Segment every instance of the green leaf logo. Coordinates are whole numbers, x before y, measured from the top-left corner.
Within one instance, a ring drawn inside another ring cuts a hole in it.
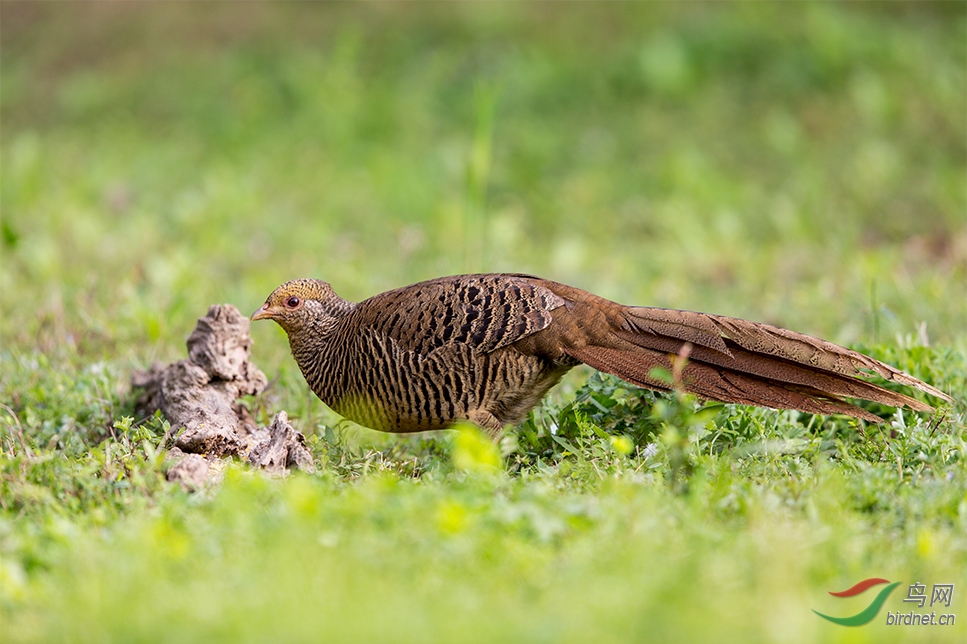
[[[890,583],[888,579],[876,578],[871,578],[861,581],[846,591],[834,592],[830,591],[830,594],[839,597],[851,597],[859,594],[873,586],[885,583],[889,585],[882,589],[868,607],[855,615],[847,617],[835,617],[823,614],[813,610],[819,616],[831,622],[845,626],[859,626],[870,622],[876,615],[889,595],[901,582]]]

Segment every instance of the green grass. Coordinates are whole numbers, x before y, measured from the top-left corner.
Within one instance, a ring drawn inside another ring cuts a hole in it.
[[[967,628],[967,128],[966,11],[962,3],[860,4],[300,4],[3,4],[0,8],[0,634],[2,641],[312,640],[363,641],[963,641]],[[396,438],[348,425],[311,397],[275,324],[255,325],[253,358],[273,383],[250,407],[264,418],[283,408],[308,437],[318,471],[275,480],[227,463],[219,483],[191,495],[164,480],[165,420],[133,418],[132,369],[183,357],[185,336],[212,302],[230,302],[249,313],[281,282],[300,275],[324,278],[350,300],[433,276],[476,270],[532,272],[626,302],[708,311],[770,322],[853,346],[932,383],[958,399],[935,415],[898,414],[873,404],[884,425],[654,396],[578,369],[495,452],[469,432]],[[910,611],[902,599],[913,582],[954,584],[955,627],[887,627],[885,611]],[[872,624],[854,628],[834,626],[811,611],[846,616],[864,609],[874,593],[841,600],[828,595],[871,576],[902,582]]]

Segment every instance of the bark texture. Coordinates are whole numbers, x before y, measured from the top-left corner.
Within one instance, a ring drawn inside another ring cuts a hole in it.
[[[270,426],[259,428],[246,409],[237,401],[241,396],[261,394],[267,384],[267,378],[249,359],[252,342],[249,330],[249,320],[232,305],[211,305],[206,316],[201,318],[187,340],[188,358],[164,366],[156,363],[149,371],[135,373],[132,380],[134,387],[142,390],[136,404],[139,415],[147,416],[160,409],[176,434],[173,447],[169,452],[168,480],[179,480],[186,488],[197,489],[219,469],[211,466],[221,457],[238,456],[272,472],[294,467],[312,471],[312,459],[302,434],[293,428],[284,412],[278,413]]]

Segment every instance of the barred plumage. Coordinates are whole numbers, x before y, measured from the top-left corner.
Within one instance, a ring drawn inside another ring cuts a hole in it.
[[[644,307],[627,307],[569,286],[526,275],[482,274],[441,278],[386,292],[357,304],[339,298],[325,281],[303,279],[289,282],[275,290],[251,319],[275,319],[287,333],[293,355],[314,393],[338,413],[365,426],[394,433],[442,429],[459,420],[470,420],[498,436],[503,425],[521,421],[566,371],[582,362],[646,388],[669,390],[668,383],[652,375],[655,366],[672,370],[679,355],[688,355],[681,373],[681,387],[709,399],[826,414],[841,413],[875,422],[882,419],[842,399],[849,396],[928,412],[931,406],[856,377],[861,368],[950,402],[948,395],[875,359],[819,339],[763,324],[709,314]]]

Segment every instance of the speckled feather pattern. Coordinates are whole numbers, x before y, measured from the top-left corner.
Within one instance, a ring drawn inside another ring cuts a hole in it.
[[[496,432],[503,424],[519,422],[576,361],[566,358],[555,360],[524,354],[512,347],[515,342],[550,325],[552,311],[565,303],[549,290],[521,279],[487,274],[435,280],[383,293],[360,303],[330,307],[312,333],[289,335],[293,354],[312,390],[338,413],[365,426],[386,431],[409,432],[443,428],[460,419],[473,420]]]
[[[527,275],[483,274],[440,278],[383,293],[357,304],[339,298],[325,281],[297,280],[280,286],[262,307],[287,331],[293,355],[312,390],[339,414],[368,427],[397,433],[444,428],[459,420],[469,420],[497,435],[503,425],[521,421],[563,374],[581,362],[646,388],[668,390],[668,383],[654,377],[655,366],[671,371],[680,355],[688,355],[681,377],[682,388],[708,399],[826,414],[842,413],[877,422],[881,419],[843,399],[850,396],[928,412],[930,406],[857,377],[861,369],[950,401],[944,393],[877,360],[820,339],[760,323],[695,312],[621,305],[576,288]],[[300,307],[289,312],[283,304],[295,295]]]

